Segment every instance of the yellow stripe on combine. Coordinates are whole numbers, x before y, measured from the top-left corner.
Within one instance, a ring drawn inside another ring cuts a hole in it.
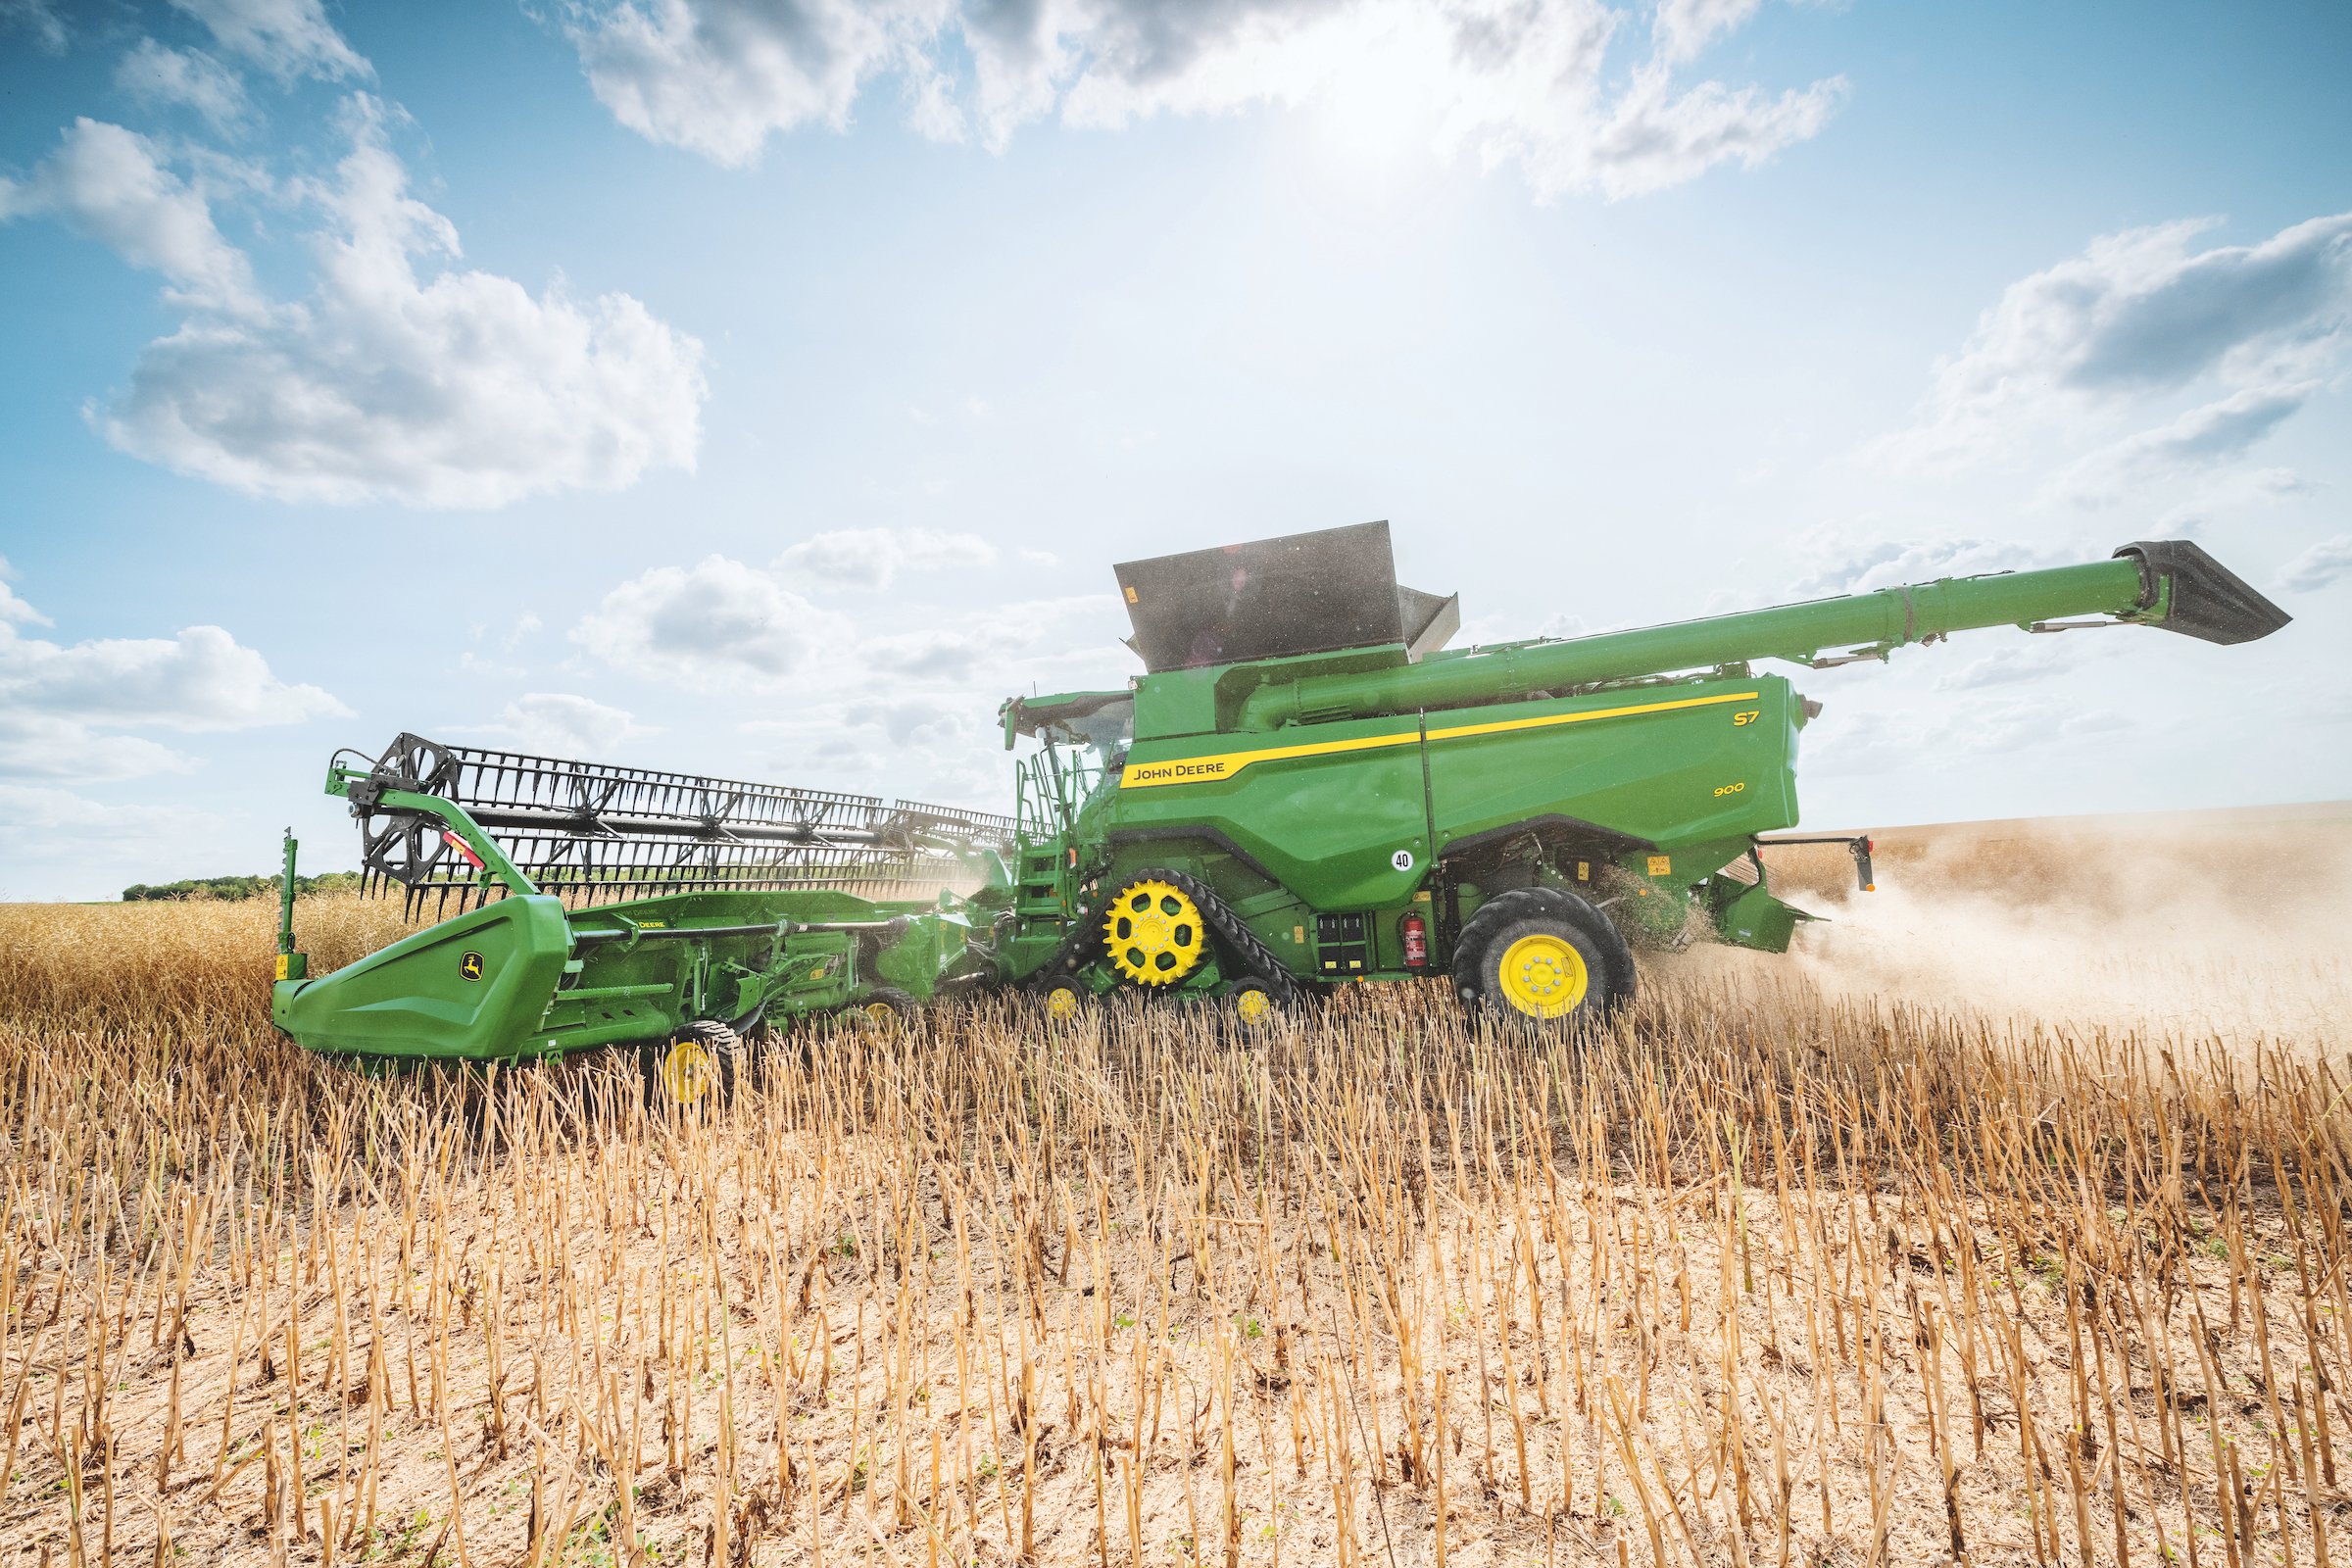
[[[1415,731],[1155,761],[1130,763],[1123,769],[1121,789],[1221,781],[1231,777],[1253,762],[1348,753],[1419,743],[1420,731]],[[1512,719],[1428,730],[1429,741],[1503,733],[1757,700],[1761,693],[1750,691],[1626,707]]]

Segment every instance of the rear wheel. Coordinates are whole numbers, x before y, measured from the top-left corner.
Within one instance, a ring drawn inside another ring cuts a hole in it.
[[[688,1107],[715,1095],[721,1102],[733,1092],[740,1053],[740,1041],[731,1028],[716,1020],[702,1020],[684,1026],[664,1045],[648,1052],[644,1062],[649,1091],[656,1103]]]
[[[1559,889],[1534,888],[1507,892],[1484,905],[1464,927],[1456,951],[1452,977],[1466,1006],[1522,1027],[1572,1026],[1596,1022],[1633,998],[1636,980],[1629,948],[1609,920],[1584,899]]]

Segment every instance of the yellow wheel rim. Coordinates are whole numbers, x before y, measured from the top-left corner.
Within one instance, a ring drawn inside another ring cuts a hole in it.
[[[1151,987],[1164,986],[1181,979],[1199,965],[1204,953],[1202,926],[1197,906],[1180,889],[1163,881],[1148,880],[1133,884],[1118,895],[1106,914],[1106,943],[1113,965],[1132,982]]]
[[[1588,969],[1582,955],[1565,938],[1549,933],[1536,933],[1517,940],[1504,952],[1498,970],[1498,989],[1511,1009],[1532,1018],[1550,1019],[1570,1013],[1585,1000],[1590,984]]]
[[[1275,1009],[1273,1000],[1265,991],[1249,989],[1235,999],[1235,1011],[1241,1022],[1252,1027],[1264,1026],[1272,1017]]]
[[[678,1103],[690,1103],[700,1099],[710,1088],[714,1075],[714,1062],[709,1050],[699,1040],[678,1041],[665,1055],[661,1068],[662,1081],[668,1096]]]
[[[876,1001],[864,1004],[860,1010],[874,1027],[885,1028],[896,1025],[899,1016],[896,1009],[887,1003]]]
[[[1045,999],[1045,1009],[1049,1018],[1059,1021],[1075,1019],[1082,1009],[1082,998],[1074,986],[1056,985],[1048,992]]]

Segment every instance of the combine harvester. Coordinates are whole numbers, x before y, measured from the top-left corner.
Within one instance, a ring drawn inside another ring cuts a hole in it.
[[[2130,623],[2230,645],[2266,636],[2290,618],[2191,543],[2135,542],[2102,563],[1932,582],[1605,635],[1447,650],[1459,602],[1397,586],[1385,522],[1125,564],[1115,569],[1146,673],[1120,689],[1007,701],[1001,710],[1006,748],[1025,735],[1045,743],[1021,767],[1013,922],[995,955],[1001,976],[1027,981],[1059,1013],[1120,989],[1227,1002],[1248,1021],[1331,983],[1448,975],[1469,1007],[1518,1022],[1591,1018],[1632,997],[1636,979],[1627,936],[1675,942],[1696,927],[1727,943],[1781,953],[1803,914],[1771,895],[1762,853],[1797,822],[1794,765],[1799,730],[1820,711],[1780,675],[1755,673],[1750,662],[1775,660],[1815,669],[1888,656],[1973,628],[2013,626],[2033,634]],[[1870,842],[1850,840],[1862,887],[1871,888]]]
[[[1459,602],[1397,586],[1385,522],[1127,564],[1115,568],[1147,672],[1120,689],[1007,700],[1000,710],[1005,744],[1040,742],[1019,763],[1014,817],[438,745],[405,735],[369,765],[330,762],[327,785],[361,820],[367,876],[457,913],[330,977],[307,979],[286,902],[272,1017],[306,1047],[353,1058],[534,1060],[612,1045],[638,1045],[658,1085],[688,1101],[731,1073],[738,1037],[759,1023],[844,1012],[886,1021],[958,989],[1023,987],[1065,1017],[1113,993],[1222,1006],[1248,1027],[1336,984],[1447,976],[1472,1010],[1523,1024],[1590,1021],[1633,996],[1630,940],[1675,944],[1701,930],[1726,943],[1781,953],[1805,914],[1772,896],[1762,852],[1778,844],[1845,842],[1869,890],[1870,841],[1765,838],[1796,824],[1796,737],[1820,707],[1751,661],[1829,668],[1995,625],[2040,633],[2127,623],[2231,645],[2269,635],[2289,618],[2191,543],[2142,542],[2080,566],[1951,579],[1607,635],[1447,650]]]

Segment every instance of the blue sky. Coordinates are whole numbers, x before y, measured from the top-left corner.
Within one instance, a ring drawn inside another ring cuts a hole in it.
[[[2339,7],[1801,5],[1717,0],[1611,8],[1591,0],[609,0],[461,7],[236,0],[81,6],[0,2],[0,247],[9,371],[0,392],[0,897],[107,898],[126,883],[267,868],[291,822],[314,869],[354,863],[354,834],[316,786],[328,752],[423,735],[958,804],[1002,806],[1009,776],[989,720],[1003,695],[1124,680],[1111,561],[1385,516],[1407,583],[1463,596],[1466,641],[1598,629],[1958,572],[2094,559],[2134,538],[2193,537],[2298,617],[2261,645],[1991,632],[1798,681],[1827,705],[1799,765],[1807,821],[1824,826],[2343,798],[2352,751],[2352,427],[2344,388],[2352,304],[2352,14]]]

